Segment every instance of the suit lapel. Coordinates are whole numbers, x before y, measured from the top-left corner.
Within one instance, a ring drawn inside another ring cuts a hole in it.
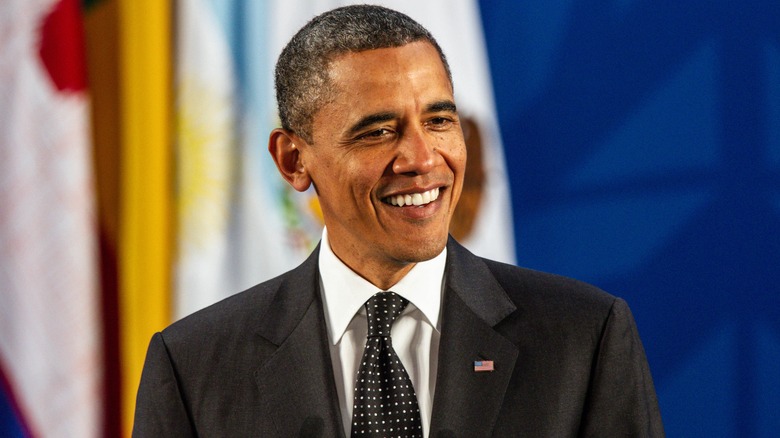
[[[482,261],[451,240],[448,246],[447,284],[442,313],[442,333],[439,350],[437,379],[431,425],[431,437],[454,435],[473,436],[491,436],[519,351],[513,344],[492,328],[516,309]],[[491,372],[474,372],[474,362],[478,360],[493,360],[495,370]]]
[[[319,293],[317,266],[317,249],[306,262],[288,276],[289,280],[282,283],[266,315],[261,321],[260,335],[279,347],[254,373],[263,399],[267,401],[265,409],[274,420],[279,436],[345,436],[340,416],[326,332],[323,310]]]
[[[518,355],[516,347],[492,328],[516,309],[483,262],[451,240],[448,246],[447,283],[442,312],[442,334],[439,350],[437,379],[430,433],[431,437],[453,435],[490,436],[497,417]],[[260,319],[258,331],[262,337],[278,346],[277,350],[261,363],[255,374],[258,387],[266,403],[265,410],[274,420],[279,436],[344,436],[336,392],[319,289],[317,266],[317,249],[306,262],[285,278],[265,316]],[[474,372],[474,360],[494,360],[495,372]]]

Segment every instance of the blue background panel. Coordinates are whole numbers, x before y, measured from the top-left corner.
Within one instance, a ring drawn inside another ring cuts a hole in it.
[[[775,1],[535,1],[487,0],[480,3],[511,187],[519,263],[528,267],[579,277],[626,299],[633,309],[647,352],[669,436],[775,436],[780,428],[780,275],[780,5]]]

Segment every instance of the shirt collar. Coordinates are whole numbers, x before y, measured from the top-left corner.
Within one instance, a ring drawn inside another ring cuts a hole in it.
[[[381,290],[350,269],[331,250],[326,229],[323,230],[318,262],[327,324],[331,343],[335,345],[341,338],[350,322],[370,297]],[[441,253],[432,259],[418,263],[396,284],[389,289],[408,300],[412,305],[421,311],[432,327],[439,331],[439,317],[446,259],[446,246]]]

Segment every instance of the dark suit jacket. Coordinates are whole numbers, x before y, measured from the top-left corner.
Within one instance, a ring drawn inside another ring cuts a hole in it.
[[[516,436],[547,437],[591,436],[595,437],[664,436],[651,376],[633,318],[625,302],[581,282],[478,258],[451,239],[448,248],[437,380],[431,423],[431,437],[512,437]],[[336,392],[319,289],[317,250],[298,268],[180,320],[154,336],[150,344],[138,394],[133,435],[145,437],[189,436],[212,437],[241,437],[344,436]],[[494,360],[495,372],[474,372],[473,362],[481,359]]]

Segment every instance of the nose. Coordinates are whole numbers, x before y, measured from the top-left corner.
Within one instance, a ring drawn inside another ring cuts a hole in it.
[[[436,166],[439,155],[434,149],[432,139],[423,132],[423,129],[410,129],[405,132],[398,145],[397,154],[392,167],[394,173],[399,174],[424,174],[429,172]]]

